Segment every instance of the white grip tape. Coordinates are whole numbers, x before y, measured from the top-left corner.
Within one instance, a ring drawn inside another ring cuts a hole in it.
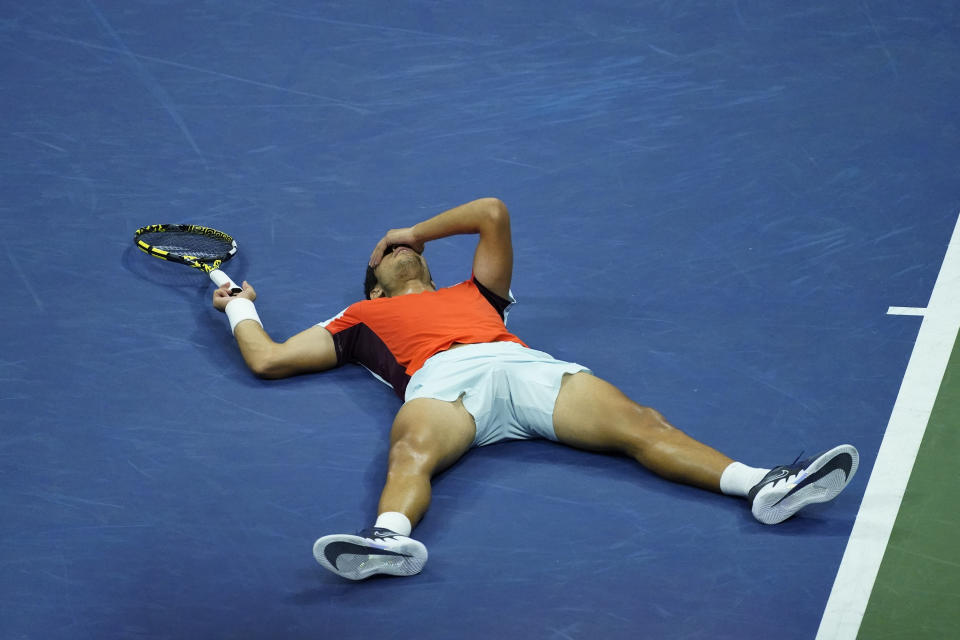
[[[230,323],[231,332],[235,333],[236,326],[241,322],[245,320],[253,320],[258,323],[261,327],[263,326],[253,302],[245,298],[235,298],[226,305],[225,310],[227,316]]]
[[[218,269],[214,269],[209,274],[209,276],[214,283],[219,287],[225,284],[228,284],[231,290],[239,292],[241,289],[226,273]]]

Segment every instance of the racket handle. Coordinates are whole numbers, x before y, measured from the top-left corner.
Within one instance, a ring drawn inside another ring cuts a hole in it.
[[[226,273],[219,269],[215,269],[209,272],[209,275],[212,281],[219,287],[225,284],[229,285],[232,294],[240,293],[243,289],[232,281],[230,277]]]

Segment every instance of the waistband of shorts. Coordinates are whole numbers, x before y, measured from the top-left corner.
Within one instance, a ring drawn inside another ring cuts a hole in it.
[[[499,341],[482,343],[465,344],[439,352],[425,361],[424,367],[433,362],[454,361],[479,356],[493,356],[504,353],[533,350],[519,343],[511,341]]]

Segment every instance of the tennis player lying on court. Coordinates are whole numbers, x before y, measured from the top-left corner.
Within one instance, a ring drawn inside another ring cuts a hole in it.
[[[376,574],[412,575],[421,571],[428,557],[426,546],[409,536],[431,502],[431,477],[455,462],[471,448],[511,439],[544,438],[582,449],[628,455],[663,478],[749,500],[754,517],[764,524],[780,523],[808,504],[831,500],[848,484],[858,467],[858,452],[852,445],[842,445],[809,459],[773,469],[748,467],[697,441],[670,425],[658,411],[638,404],[579,364],[559,361],[531,348],[507,330],[504,322],[511,299],[513,256],[509,211],[499,199],[485,198],[464,204],[408,228],[390,230],[376,245],[367,268],[366,297],[331,319],[277,344],[264,332],[254,306],[255,290],[244,281],[242,293],[231,296],[226,286],[214,291],[213,306],[226,313],[246,364],[260,377],[277,378],[330,369],[345,363],[359,363],[392,387],[404,402],[393,422],[386,480],[374,526],[355,535],[326,535],[315,542],[314,556],[323,567],[354,581]],[[422,254],[425,242],[457,234],[479,234],[470,280],[437,290]]]

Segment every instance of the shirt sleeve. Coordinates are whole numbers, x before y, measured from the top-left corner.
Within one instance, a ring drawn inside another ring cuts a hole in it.
[[[371,313],[368,301],[361,301],[350,306],[332,318],[319,324],[327,329],[332,335],[337,357],[337,364],[355,363],[363,366],[378,379],[394,389],[398,396],[402,399],[410,377],[385,342],[364,321]]]
[[[510,309],[516,302],[511,290],[508,294],[510,298],[504,298],[490,290],[481,283],[472,275],[471,277],[472,281],[487,301],[491,304],[501,317],[505,324],[507,319]]]
[[[325,321],[318,323],[321,327],[327,328],[332,333],[336,333],[342,330],[346,326],[339,326],[348,322],[343,320],[344,316],[350,311],[353,305],[351,305],[336,315]]]
[[[331,318],[317,324],[328,330],[333,337],[336,351],[338,365],[355,361],[356,331],[349,330],[362,328],[362,323],[355,309],[356,304],[350,306]]]

